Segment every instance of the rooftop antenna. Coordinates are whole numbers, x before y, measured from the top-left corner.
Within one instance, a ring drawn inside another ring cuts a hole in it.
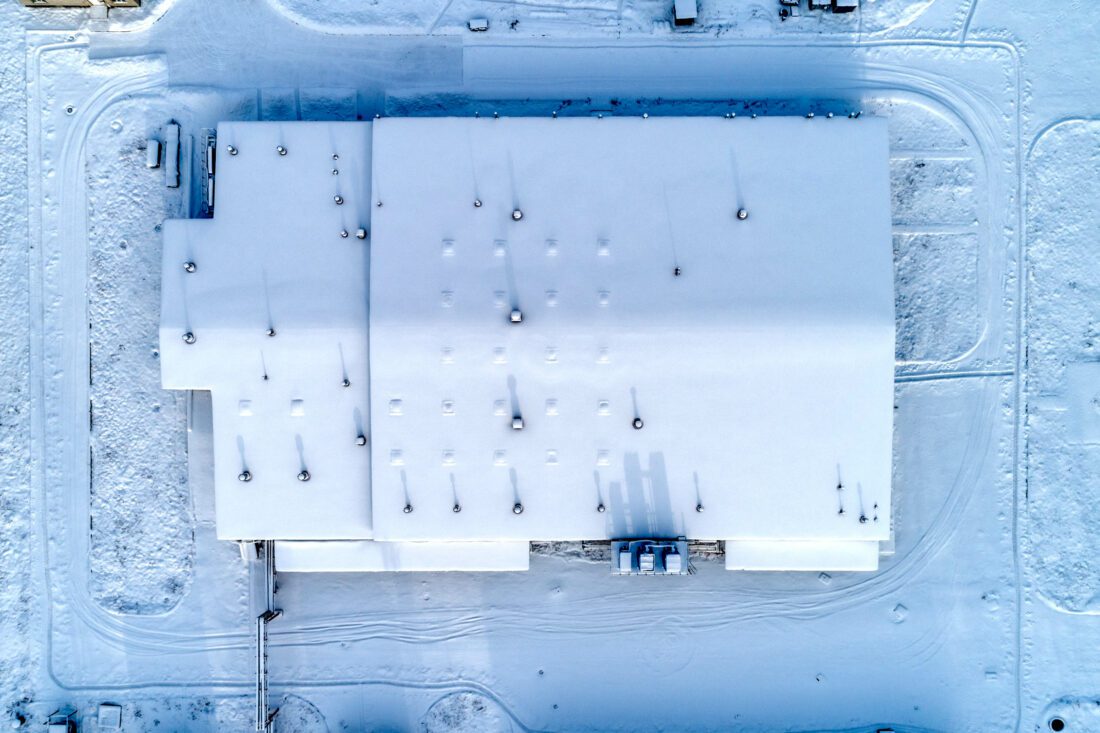
[[[524,430],[525,422],[518,397],[515,376],[509,375],[507,381],[509,393],[511,412],[512,417],[511,426],[514,431]]]
[[[517,222],[521,221],[524,215],[519,203],[513,157],[511,151],[512,150],[508,150],[507,155],[507,164],[509,185],[512,197],[513,209],[511,213],[511,217],[513,221]]]
[[[240,457],[241,471],[238,475],[238,480],[241,482],[248,482],[252,480],[252,475],[248,467],[245,453],[243,437],[238,435],[237,438],[237,446]]]
[[[297,475],[298,481],[303,482],[309,481],[311,477],[310,473],[307,469],[304,454],[304,448],[302,439],[300,435],[295,435],[295,442],[299,456],[300,462],[300,471]]]
[[[845,512],[843,504],[843,492],[844,488],[840,472],[840,468],[838,463],[837,468],[837,474],[838,478],[836,487],[838,502],[838,515],[843,515]]]
[[[261,276],[263,291],[264,305],[268,327],[265,332],[268,337],[273,337],[277,334],[274,327],[268,279],[267,277],[266,268],[261,268]]]
[[[682,273],[678,260],[675,237],[671,219],[671,209],[668,199],[668,193],[666,184],[662,181],[662,199],[666,216],[666,223],[669,245],[671,250],[673,263],[673,273],[674,277],[679,277]]]
[[[361,446],[367,445],[367,439],[363,425],[362,413],[358,407],[354,407],[352,413],[353,421],[356,433],[356,445]]]
[[[400,473],[400,477],[405,499],[405,503],[403,509],[403,513],[408,514],[412,513],[413,508],[409,494],[407,479],[407,475],[404,469]]]
[[[480,190],[473,144],[471,137],[471,130],[472,126],[466,126],[466,136],[467,148],[470,164],[471,175],[473,184],[473,191],[474,195],[473,204],[474,208],[479,208],[483,205],[480,199]]]
[[[342,343],[337,343],[342,377],[341,385],[346,388],[352,386],[349,378],[342,346]]]
[[[519,300],[518,289],[512,257],[511,249],[507,241],[498,240],[496,244],[503,255],[504,272],[509,307],[508,316],[508,322],[513,325],[519,325],[524,321],[524,315]]]
[[[739,172],[739,166],[736,152],[731,145],[730,152],[731,175],[733,184],[737,220],[745,221],[748,217],[748,212],[744,205],[742,187]]]
[[[382,182],[378,176],[372,176],[370,187],[373,194],[376,198],[376,207],[381,208],[383,204],[382,187]]]
[[[515,515],[523,514],[524,508],[519,496],[518,485],[518,477],[515,469],[511,468],[509,471],[509,477],[513,488],[514,504],[512,510]]]
[[[644,424],[639,412],[637,400],[637,391],[635,387],[631,387],[630,392],[634,416],[631,422],[631,426],[636,430],[640,430],[643,428]]]

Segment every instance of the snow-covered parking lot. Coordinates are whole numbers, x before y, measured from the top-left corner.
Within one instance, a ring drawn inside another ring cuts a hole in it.
[[[1095,64],[1100,8],[1082,2],[1028,3],[1015,0],[866,0],[850,15],[800,7],[790,18],[776,0],[701,0],[697,25],[676,29],[665,0],[420,0],[362,3],[345,0],[152,0],[99,17],[87,10],[25,9],[9,0],[0,3],[0,647],[0,711],[34,730],[56,709],[71,705],[83,730],[95,730],[99,703],[119,704],[124,731],[253,730],[258,566],[215,537],[209,394],[162,390],[158,343],[162,223],[202,215],[198,140],[220,122],[240,120],[356,120],[396,116],[715,116],[741,126],[765,115],[815,115],[813,124],[841,124],[852,114],[884,117],[888,124],[896,322],[892,551],[874,573],[732,573],[706,552],[692,557],[693,574],[666,578],[612,577],[604,548],[568,543],[535,545],[528,573],[284,574],[278,577],[279,618],[269,629],[270,684],[276,731],[734,730],[755,731],[1100,731],[1100,422],[1100,65]],[[167,188],[163,170],[146,168],[146,146],[174,120],[185,135],[181,188]],[[487,18],[488,32],[471,32],[467,22]],[[791,207],[815,191],[791,190]]]

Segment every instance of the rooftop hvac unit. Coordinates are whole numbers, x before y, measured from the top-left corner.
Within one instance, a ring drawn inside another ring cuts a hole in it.
[[[675,539],[655,539],[617,540],[612,542],[613,573],[624,575],[672,575],[687,574],[687,567],[684,560],[688,552],[688,542],[683,538]]]

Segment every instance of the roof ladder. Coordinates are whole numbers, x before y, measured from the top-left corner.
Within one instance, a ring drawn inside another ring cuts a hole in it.
[[[274,542],[270,540],[256,543],[261,556],[257,561],[263,563],[262,589],[264,597],[264,611],[256,617],[256,712],[255,729],[264,733],[271,733],[278,708],[269,709],[268,659],[267,647],[268,641],[267,624],[280,617],[283,612],[275,607],[275,581]]]

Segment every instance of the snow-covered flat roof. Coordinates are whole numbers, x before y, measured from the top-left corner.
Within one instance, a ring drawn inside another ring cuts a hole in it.
[[[886,127],[876,119],[443,119],[345,123],[223,123],[218,129],[215,218],[166,223],[161,341],[164,385],[213,391],[217,528],[221,538],[445,543],[673,536],[745,542],[732,566],[752,564],[775,542],[797,540],[861,567],[870,564],[868,544],[889,538],[894,330]],[[359,545],[340,562],[366,566],[394,554]],[[393,566],[438,567],[447,545],[434,545],[431,556]],[[302,567],[325,561],[332,546],[319,545]],[[464,567],[495,565],[479,556]]]
[[[715,539],[882,540],[889,535],[894,325],[886,126],[880,119],[385,119],[375,123],[373,220],[370,313],[374,530],[379,540],[568,539],[677,535]]]
[[[167,221],[164,228],[161,330],[162,381],[167,388],[211,389],[213,402],[216,511],[219,537],[230,539],[296,538],[355,539],[371,537],[369,449],[356,443],[369,429],[367,341],[367,245],[354,234],[370,217],[370,123],[290,123],[223,123],[218,128],[216,216],[212,219]],[[309,481],[298,480],[304,470]]]

